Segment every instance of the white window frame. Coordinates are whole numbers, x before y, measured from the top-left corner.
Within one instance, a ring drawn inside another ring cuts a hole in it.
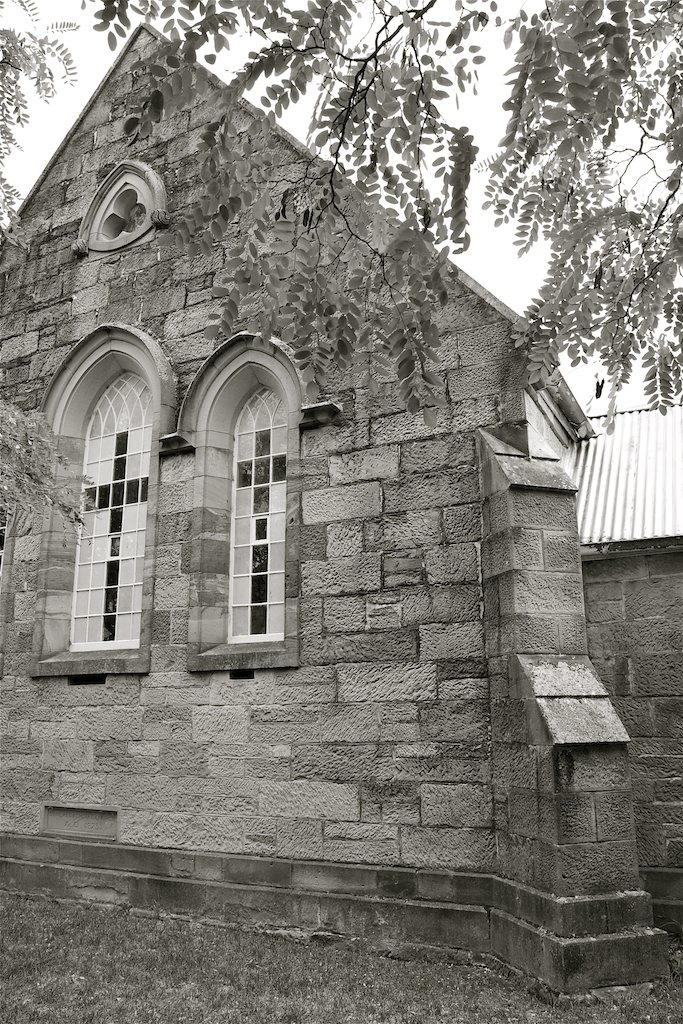
[[[95,467],[98,479],[93,479],[93,485],[85,484],[84,495],[94,490],[99,498],[100,492],[110,493],[118,482],[122,487],[121,529],[100,534],[93,533],[91,543],[103,540],[106,551],[103,558],[82,560],[83,540],[82,529],[77,542],[70,629],[69,651],[95,651],[136,650],[140,648],[141,637],[142,599],[145,545],[147,525],[147,490],[150,466],[152,424],[152,393],[141,376],[127,371],[113,381],[100,396],[90,420],[86,434],[83,472],[85,476]],[[121,423],[115,422],[113,432],[92,436],[91,432],[96,417],[106,414],[111,392],[118,391],[130,381],[136,389],[134,401],[144,404],[142,426],[135,428],[142,431],[140,450],[129,452],[127,437],[122,478],[115,480],[115,451],[116,437],[125,431],[118,429]],[[105,618],[113,614],[117,628],[120,614],[130,614],[133,627],[137,616],[137,636],[119,640],[75,641],[74,636],[77,620],[86,619],[86,630],[89,618],[98,618],[103,626]],[[116,589],[117,609],[108,613],[105,607],[96,615],[79,613],[79,597],[86,594],[89,606],[93,595],[101,591],[105,602],[107,589]],[[131,588],[131,609],[121,612],[118,607],[120,597],[119,573],[124,562],[130,563],[133,571],[132,583],[123,585]],[[92,574],[94,565],[104,565],[104,586],[96,588],[78,588],[79,572],[88,565]],[[101,443],[112,436],[111,455],[102,460],[90,459],[92,443]],[[93,523],[101,512],[111,515],[114,511],[114,505],[101,506],[98,499],[94,508],[84,512],[84,516],[92,516]],[[136,507],[134,530],[124,529],[125,511]],[[126,559],[121,557],[126,538],[133,536],[135,551]],[[109,564],[116,565],[116,587],[106,587]],[[100,479],[99,467],[103,464],[112,464],[112,478]],[[136,501],[128,501],[128,485],[137,482]],[[132,459],[137,467],[135,475],[127,476]],[[115,555],[112,542],[118,539]],[[144,485],[145,501],[140,495]]]
[[[285,640],[285,584],[287,453],[287,411],[281,398],[272,389],[265,387],[255,392],[243,405],[236,420],[233,443],[233,470],[230,541],[230,567],[228,625],[228,644],[270,643]],[[254,410],[270,404],[269,442],[268,511],[253,511],[254,491],[258,484],[252,476],[249,492],[250,513],[238,514],[238,490],[246,492],[247,487],[239,487],[239,463],[246,460],[240,458],[240,437],[252,436],[251,444],[247,443],[253,453],[250,457],[253,471],[256,459],[265,460],[256,454],[256,434],[267,428],[256,428]],[[236,603],[237,581],[246,580],[250,590],[253,579],[261,574],[266,577],[267,599],[264,603],[269,624],[273,608],[281,608],[282,630],[259,633],[234,633],[236,608],[252,609],[254,601]],[[236,572],[237,551],[246,548],[251,554],[256,546],[267,549],[268,568],[265,573]],[[249,540],[238,545],[236,534],[239,521],[249,521],[248,531]],[[283,480],[273,479],[273,465],[276,458],[285,458],[285,472]],[[279,576],[280,600],[270,600],[271,577]],[[274,544],[281,545],[281,567],[271,570]],[[271,508],[272,487],[280,485],[281,500],[277,509]],[[256,537],[256,522],[266,522],[266,539]],[[272,529],[276,515],[281,526],[281,537],[272,538]],[[251,414],[252,430],[240,430],[247,414]],[[273,451],[273,437],[276,430],[280,438]]]

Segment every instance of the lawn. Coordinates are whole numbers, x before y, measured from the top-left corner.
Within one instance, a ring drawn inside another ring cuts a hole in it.
[[[513,975],[490,958],[477,965],[397,961],[355,949],[297,942],[278,936],[213,927],[185,921],[134,916],[126,911],[0,895],[0,1021],[4,1024],[58,1023],[63,1024],[287,1024],[527,1024],[630,1024],[680,1024],[683,1019],[683,979],[676,971],[674,980],[649,992],[637,991],[618,1004],[607,1002],[552,1001],[537,985]]]

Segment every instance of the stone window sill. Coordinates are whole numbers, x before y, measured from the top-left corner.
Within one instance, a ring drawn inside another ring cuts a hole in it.
[[[34,678],[62,676],[129,674],[147,674],[150,669],[150,650],[140,650],[120,649],[112,651],[64,651],[44,659],[36,659],[31,663],[30,675]]]
[[[225,669],[295,668],[299,666],[299,646],[297,637],[265,644],[220,644],[202,652],[196,649],[189,648],[187,667],[191,672],[213,671]]]

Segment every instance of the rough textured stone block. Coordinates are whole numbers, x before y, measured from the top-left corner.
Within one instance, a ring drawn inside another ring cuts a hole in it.
[[[426,555],[426,569],[428,582],[432,584],[461,582],[468,580],[477,580],[479,575],[476,545],[471,544],[452,544],[431,549]]]
[[[428,547],[441,543],[442,533],[439,513],[437,509],[418,511],[383,516],[377,520],[365,523],[366,546],[368,550],[395,551],[416,548]]]
[[[463,623],[431,625],[419,627],[421,659],[433,659],[471,658],[483,655],[483,633],[481,622],[465,622]]]
[[[363,523],[356,521],[331,524],[326,527],[327,535],[327,557],[331,559],[350,556],[361,553],[363,549]]]
[[[378,664],[341,664],[338,669],[339,687],[339,700],[344,701],[391,701],[402,700],[421,701],[435,699],[437,686],[435,665],[426,664],[422,665],[414,664],[400,665],[390,664],[376,665]]]
[[[374,707],[353,705],[346,707],[331,707],[323,712],[321,718],[321,739],[325,742],[332,742],[365,743],[379,739],[379,724],[377,712]]]
[[[331,457],[329,463],[330,481],[332,485],[353,483],[365,480],[378,480],[397,476],[399,467],[399,449],[397,445],[392,446],[386,445],[360,451]]]
[[[302,500],[303,524],[328,523],[341,520],[370,518],[379,514],[381,507],[381,493],[379,483],[375,482],[336,487],[332,487],[304,493]]]
[[[232,742],[246,742],[248,731],[248,713],[245,707],[231,708],[209,707],[193,708],[192,715],[192,735],[194,740],[200,743],[207,742],[227,743]]]
[[[278,818],[299,818],[308,817],[326,819],[359,820],[359,804],[357,787],[351,784],[299,780],[288,782],[264,782],[260,784],[259,801],[259,810],[261,814]]]
[[[301,567],[302,577],[302,590],[308,596],[318,595],[327,597],[337,595],[368,592],[379,590],[381,586],[381,562],[379,554],[361,554],[321,561],[304,562]]]
[[[454,784],[437,785],[431,784],[422,784],[420,788],[421,806],[421,825],[465,827],[478,827],[489,826],[492,822],[492,813],[491,792],[485,787],[472,785]]]
[[[478,870],[487,871],[494,862],[495,850],[493,834],[488,829],[460,828],[434,828],[403,826],[401,830],[401,848],[404,862],[418,867],[460,869],[477,866]]]
[[[71,772],[89,771],[93,769],[94,758],[92,742],[75,740],[45,740],[43,746],[42,766],[46,769],[54,769]]]

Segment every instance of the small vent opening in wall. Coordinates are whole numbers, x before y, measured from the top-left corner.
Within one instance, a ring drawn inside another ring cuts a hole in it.
[[[68,681],[69,685],[104,685],[106,681],[106,674],[85,674],[81,675],[68,677]]]
[[[254,679],[254,669],[236,669],[229,672],[230,679],[240,680],[238,679]]]
[[[98,841],[115,841],[117,837],[117,810],[113,808],[81,806],[68,806],[52,804],[46,804],[43,808],[42,830],[44,834],[77,839],[90,839]]]

